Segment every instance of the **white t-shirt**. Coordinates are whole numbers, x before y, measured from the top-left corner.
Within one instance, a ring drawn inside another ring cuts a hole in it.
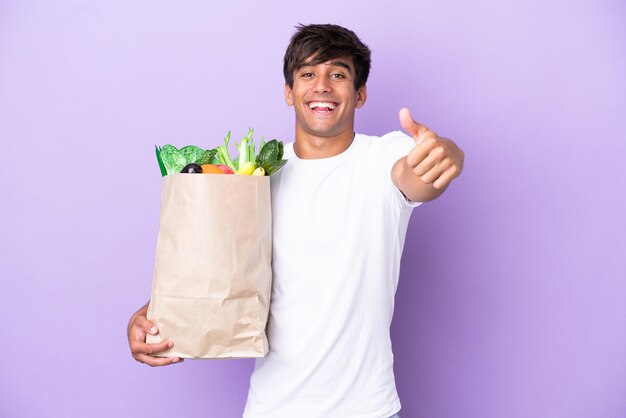
[[[251,381],[244,418],[386,418],[400,411],[400,403],[395,386],[390,331],[402,251],[411,210],[420,203],[408,202],[391,181],[391,167],[414,147],[414,140],[401,132],[393,132],[379,138],[357,134],[347,150],[332,158],[302,160],[295,155],[292,143],[285,145],[286,165],[271,178],[273,230],[273,284],[268,333],[270,351],[265,358],[257,359]]]

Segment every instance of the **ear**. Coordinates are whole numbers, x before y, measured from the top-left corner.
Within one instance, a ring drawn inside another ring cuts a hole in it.
[[[366,85],[362,85],[357,91],[357,95],[356,108],[360,108],[365,104],[367,97],[367,90]]]
[[[284,88],[285,93],[285,97],[286,103],[288,106],[293,106],[293,98],[292,93],[293,91],[291,87],[290,88],[288,84],[285,84],[285,90]]]

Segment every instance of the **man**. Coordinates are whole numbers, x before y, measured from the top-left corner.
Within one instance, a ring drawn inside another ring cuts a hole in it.
[[[366,103],[371,51],[353,32],[336,25],[299,26],[288,47],[284,59],[285,95],[287,104],[294,107],[296,119],[295,142],[285,145],[285,156],[290,162],[271,178],[273,222],[273,284],[268,333],[270,351],[266,357],[258,360],[251,381],[244,418],[274,418],[289,417],[386,418],[398,413],[400,408],[393,372],[393,358],[389,333],[406,229],[412,209],[439,196],[462,170],[464,154],[455,144],[414,121],[406,108],[400,111],[400,124],[412,137],[395,131],[380,138],[354,133],[354,111]],[[146,317],[147,304],[131,318],[128,330],[129,342],[134,359],[153,366],[182,362],[179,358],[158,358],[150,355],[167,349],[170,342],[145,344],[145,334],[159,332]]]

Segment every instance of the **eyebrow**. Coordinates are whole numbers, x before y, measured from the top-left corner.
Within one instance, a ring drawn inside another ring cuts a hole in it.
[[[331,66],[335,66],[340,67],[346,69],[351,75],[352,73],[352,69],[348,64],[343,61],[339,60],[332,60],[330,63]],[[309,62],[305,62],[300,65],[296,68],[296,70],[300,70],[302,68],[310,66],[315,66]]]
[[[352,69],[351,68],[348,64],[343,61],[339,60],[334,60],[329,64],[332,66],[336,66],[341,67],[346,69],[351,73],[352,73]]]

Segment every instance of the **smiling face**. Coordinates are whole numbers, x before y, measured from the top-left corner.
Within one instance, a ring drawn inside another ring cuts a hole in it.
[[[325,138],[352,138],[354,127],[354,113],[356,108],[362,107],[366,99],[366,85],[355,90],[355,70],[351,58],[337,58],[315,65],[309,65],[311,56],[305,63],[294,71],[293,87],[285,85],[285,96],[287,104],[294,107],[296,118],[296,140],[317,140]]]

